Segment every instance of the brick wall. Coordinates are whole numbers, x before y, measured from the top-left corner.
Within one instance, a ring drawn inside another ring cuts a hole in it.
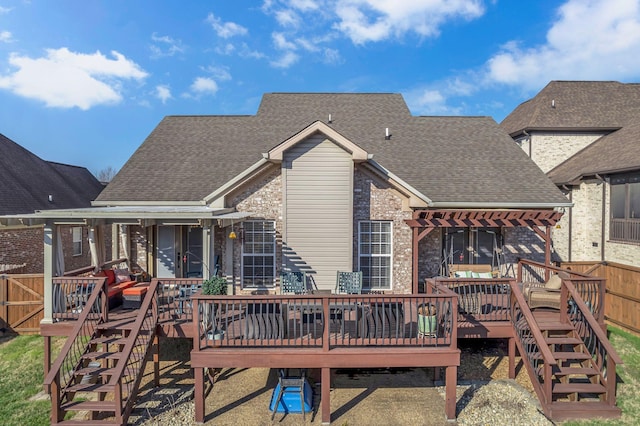
[[[21,273],[44,273],[44,233],[42,227],[32,227],[30,228],[0,230],[0,264],[21,264],[26,263],[25,267],[21,269]],[[78,256],[73,256],[73,241],[72,226],[60,226],[63,249],[65,256],[65,270],[68,271],[91,265],[91,259],[88,242],[88,227],[82,227],[82,254]]]

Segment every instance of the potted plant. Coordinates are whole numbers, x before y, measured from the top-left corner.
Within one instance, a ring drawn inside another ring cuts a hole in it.
[[[436,337],[437,327],[437,310],[435,305],[431,303],[423,303],[418,308],[418,337],[425,336]]]
[[[206,334],[208,338],[214,340],[222,340],[225,331],[216,327],[211,327],[217,312],[217,305],[206,304],[204,305],[203,320],[203,325],[205,329],[214,328]],[[213,276],[203,281],[202,290],[202,295],[227,295],[227,280],[223,277]],[[213,305],[213,311],[210,310]]]

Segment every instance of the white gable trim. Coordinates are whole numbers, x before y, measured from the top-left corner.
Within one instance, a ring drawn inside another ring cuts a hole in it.
[[[283,158],[284,152],[301,141],[305,140],[316,132],[322,133],[343,149],[352,155],[353,161],[358,162],[368,161],[370,158],[369,154],[364,150],[346,138],[326,124],[320,121],[316,121],[293,136],[283,142],[271,150],[266,154],[266,158],[270,161],[277,162],[282,162]]]

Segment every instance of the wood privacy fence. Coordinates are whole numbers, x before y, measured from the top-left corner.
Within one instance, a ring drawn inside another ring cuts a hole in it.
[[[611,262],[569,262],[561,264],[563,268],[568,267],[577,272],[588,272],[594,276],[606,278],[605,319],[611,323],[621,327],[634,334],[640,335],[640,268]]]
[[[43,303],[44,283],[44,278],[43,274],[2,274],[0,277],[0,336],[8,333],[29,334],[38,334],[40,331],[40,322],[43,317],[44,301]]]

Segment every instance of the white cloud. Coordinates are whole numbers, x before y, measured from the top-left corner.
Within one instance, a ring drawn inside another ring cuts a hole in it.
[[[8,8],[0,6],[0,15],[3,14],[9,13],[12,9],[13,8]]]
[[[216,81],[227,81],[233,79],[227,67],[217,66],[208,66],[203,70],[211,74]]]
[[[297,28],[300,23],[300,17],[292,10],[288,9],[286,10],[282,10],[275,13],[276,19],[281,26],[286,27],[290,27]]]
[[[235,46],[231,43],[226,43],[225,45],[221,46],[217,46],[215,49],[216,53],[217,53],[221,55],[229,55],[233,54],[236,50]]]
[[[342,62],[342,59],[340,54],[338,50],[329,48],[325,48],[323,54],[323,61],[327,64],[338,64]]]
[[[319,6],[316,1],[312,0],[290,0],[290,2],[291,6],[299,10],[304,11],[311,11],[316,10],[320,7]]]
[[[205,77],[197,77],[194,81],[190,87],[190,90],[197,95],[215,95],[218,90],[218,85],[213,79]]]
[[[256,50],[252,50],[246,43],[242,43],[241,47],[239,50],[239,56],[244,58],[261,59],[265,57],[265,54]]]
[[[559,8],[557,20],[548,31],[545,44],[530,48],[523,48],[518,42],[512,41],[505,44],[500,52],[493,56],[487,63],[487,81],[519,86],[528,90],[536,90],[551,80],[564,79],[577,80],[624,79],[637,77],[640,66],[640,2],[625,0],[569,0]]]
[[[8,90],[17,95],[42,101],[49,107],[78,108],[86,110],[96,105],[117,103],[122,100],[121,87],[123,80],[144,79],[148,74],[135,63],[116,51],[110,52],[114,59],[110,59],[98,52],[91,54],[73,53],[66,48],[48,49],[45,57],[34,59],[14,53],[10,55],[9,64],[17,69],[15,72],[0,76],[0,88]]]
[[[422,37],[438,36],[440,27],[446,20],[460,18],[470,20],[480,17],[485,11],[481,0],[418,0],[408,1],[386,0],[337,0],[336,11],[339,21],[334,27],[344,33],[356,44],[379,41],[394,37],[400,37],[412,32]]]
[[[171,99],[172,97],[170,89],[171,88],[167,85],[157,85],[155,89],[155,96],[162,101],[163,104],[165,104],[167,100]]]
[[[272,33],[272,39],[276,48],[280,50],[294,50],[297,48],[295,44],[286,40],[284,34],[280,33]]]
[[[299,60],[299,56],[295,53],[290,51],[284,53],[284,55],[277,60],[271,62],[271,66],[278,68],[288,68]]]
[[[8,31],[0,31],[0,42],[9,43],[13,41],[12,33]]]
[[[159,36],[154,32],[150,38],[156,43],[150,46],[152,53],[152,57],[157,58],[174,56],[175,54],[184,52],[184,48],[181,40],[175,40],[168,36]]]
[[[218,36],[225,39],[230,38],[235,36],[239,36],[246,35],[248,32],[247,28],[233,22],[224,22],[219,18],[215,17],[214,13],[210,13],[206,20],[212,27]]]

